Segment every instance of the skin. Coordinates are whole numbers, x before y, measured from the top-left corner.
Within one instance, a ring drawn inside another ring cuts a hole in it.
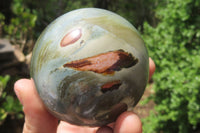
[[[23,110],[25,115],[25,121],[23,131],[23,133],[78,133],[114,133],[142,133],[142,124],[140,118],[133,112],[128,112],[128,111],[121,114],[118,118],[115,123],[112,123],[106,126],[100,127],[93,127],[95,128],[87,127],[82,127],[70,124],[62,121],[58,122],[58,119],[53,116],[47,111],[39,97],[32,79],[20,79],[15,83],[14,88],[16,94],[19,100],[23,106]],[[152,59],[150,57],[149,60],[149,80],[150,80],[155,70],[155,65]]]

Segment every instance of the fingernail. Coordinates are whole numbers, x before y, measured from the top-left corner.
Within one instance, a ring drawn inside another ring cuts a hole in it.
[[[16,95],[22,105],[23,105],[23,101],[20,95],[20,94],[19,90],[15,89],[14,90]]]

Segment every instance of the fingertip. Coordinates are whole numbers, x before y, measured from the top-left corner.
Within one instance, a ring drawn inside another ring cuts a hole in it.
[[[17,97],[22,105],[23,105],[23,97],[22,99],[23,95],[23,91],[26,85],[26,84],[30,84],[31,80],[27,79],[19,79],[21,80],[17,80],[14,84],[14,90]]]
[[[154,72],[155,72],[156,66],[154,62],[150,57],[149,59],[149,80],[150,80]]]
[[[25,83],[26,85],[27,82],[31,82],[31,80],[29,79],[20,79],[16,81],[14,85],[14,90],[18,90],[23,89]]]
[[[142,133],[142,123],[140,119],[135,113],[131,112],[125,112],[119,116],[117,120],[114,128],[114,132],[117,133]]]
[[[55,133],[57,128],[58,122],[58,120],[49,113],[45,108],[36,90],[33,80],[29,79],[21,79],[17,81],[16,81],[14,85],[14,89],[17,96],[23,106],[23,110],[25,115],[25,123],[23,131],[26,132],[38,132],[38,133],[42,132]]]

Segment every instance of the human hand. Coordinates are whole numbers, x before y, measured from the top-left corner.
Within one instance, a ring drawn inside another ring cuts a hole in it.
[[[85,127],[73,125],[66,122],[62,121],[58,124],[58,119],[53,116],[47,111],[39,97],[32,79],[20,79],[15,83],[14,88],[16,94],[18,98],[23,106],[23,110],[25,115],[25,121],[23,131],[23,133],[113,133],[111,132],[118,133],[141,133],[142,131],[142,124],[139,117],[134,113],[132,112],[128,112],[128,111],[121,114],[118,118],[115,123],[109,124],[108,126],[98,127],[90,128],[92,127]],[[154,62],[150,59],[149,60],[149,80],[153,74],[155,70],[155,66]]]

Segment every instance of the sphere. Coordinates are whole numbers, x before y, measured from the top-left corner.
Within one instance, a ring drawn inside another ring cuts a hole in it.
[[[120,16],[112,12],[106,10],[94,8],[85,8],[69,12],[59,17],[50,24],[42,33],[38,39],[34,48],[31,63],[31,74],[40,97],[46,107],[53,115],[61,120],[66,121],[72,124],[84,126],[101,126],[115,121],[119,115],[125,111],[130,110],[136,105],[142,96],[148,80],[149,68],[149,60],[147,50],[137,30],[126,20]]]

